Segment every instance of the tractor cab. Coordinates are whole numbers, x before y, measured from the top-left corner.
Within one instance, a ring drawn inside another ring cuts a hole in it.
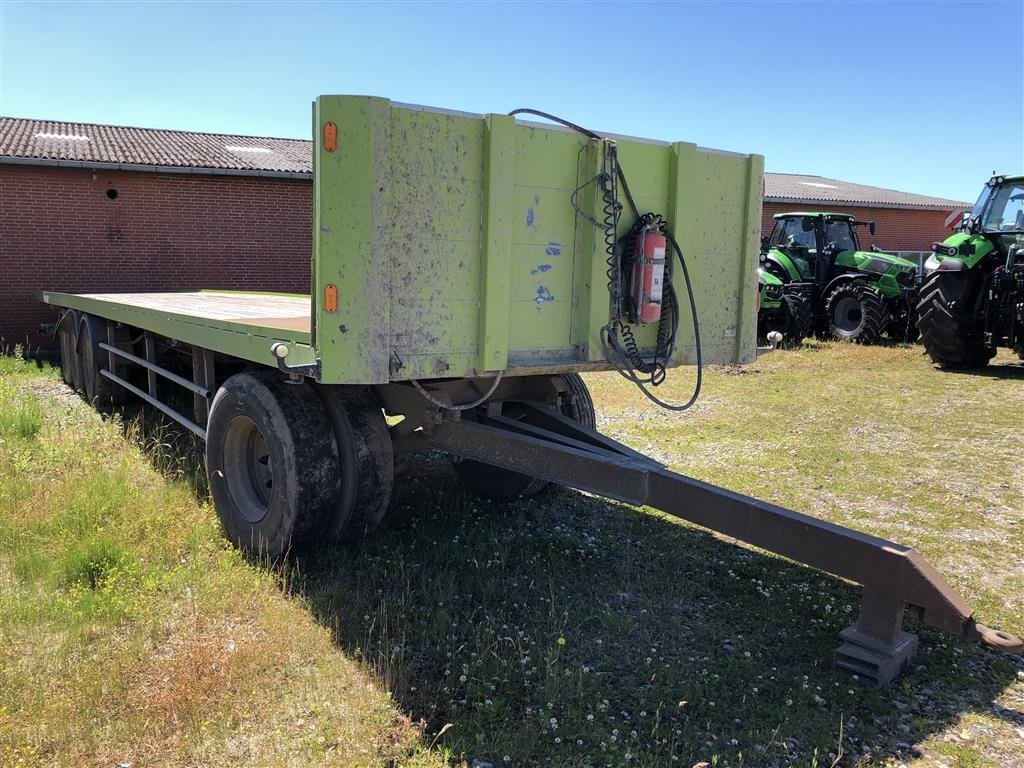
[[[830,213],[789,213],[776,215],[774,228],[767,244],[769,251],[776,250],[766,267],[785,281],[810,281],[823,285],[833,275],[837,254],[848,251],[855,252],[860,250],[854,226],[867,225],[874,234],[874,222],[857,222],[851,215]]]

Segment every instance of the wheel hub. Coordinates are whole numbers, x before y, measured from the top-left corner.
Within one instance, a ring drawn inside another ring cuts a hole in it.
[[[265,436],[253,420],[243,415],[238,415],[229,422],[224,441],[224,466],[235,470],[225,473],[225,483],[229,494],[240,516],[248,522],[257,523],[267,514],[273,490],[273,468]]]
[[[862,319],[861,303],[852,297],[844,297],[839,300],[833,312],[833,321],[837,329],[847,333],[851,333],[857,330],[861,323]]]

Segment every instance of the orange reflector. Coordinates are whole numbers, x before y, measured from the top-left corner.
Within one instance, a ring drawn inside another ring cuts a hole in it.
[[[326,152],[333,152],[337,149],[338,130],[337,125],[331,121],[324,124],[323,133],[323,147]]]
[[[325,286],[324,309],[328,312],[333,312],[337,311],[338,305],[338,289],[336,285],[332,284],[328,284]]]

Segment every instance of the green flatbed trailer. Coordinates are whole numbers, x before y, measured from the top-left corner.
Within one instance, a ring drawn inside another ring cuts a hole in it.
[[[910,605],[930,624],[1001,649],[1020,652],[1020,640],[975,623],[969,607],[915,551],[684,477],[596,432],[593,403],[578,372],[614,369],[642,385],[648,395],[672,367],[695,363],[750,363],[756,358],[757,274],[763,158],[677,144],[597,135],[577,128],[525,122],[507,114],[482,116],[402,105],[372,97],[322,96],[314,103],[314,217],[311,296],[216,291],[77,295],[46,291],[41,298],[61,311],[58,327],[64,379],[91,400],[113,403],[132,392],[204,438],[212,498],[229,537],[241,547],[275,556],[319,540],[363,535],[379,523],[389,503],[395,453],[433,448],[452,454],[459,477],[480,493],[499,502],[538,493],[549,483],[558,483],[667,512],[864,585],[864,609],[836,652],[836,664],[883,684],[894,678],[917,650],[917,638],[901,630],[905,608]],[[192,394],[191,414],[167,394],[169,385]],[[688,313],[677,306],[675,288],[686,286]],[[661,313],[640,323],[643,303]]]

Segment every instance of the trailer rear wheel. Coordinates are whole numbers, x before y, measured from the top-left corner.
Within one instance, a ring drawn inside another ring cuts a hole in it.
[[[60,353],[61,376],[64,383],[77,389],[75,369],[78,363],[76,351],[76,337],[78,325],[77,313],[73,310],[65,310],[58,324],[58,337]]]
[[[547,481],[474,460],[464,460],[455,462],[455,470],[463,482],[479,495],[497,502],[509,502],[519,498],[528,498],[537,495],[549,485]],[[553,387],[556,379],[560,381],[566,391],[558,410],[563,415],[591,429],[596,428],[596,414],[591,396],[581,375],[574,373],[551,376]],[[515,403],[509,403],[503,415],[516,419]]]
[[[81,371],[82,387],[87,401],[103,405],[120,404],[126,400],[127,391],[99,373],[105,366],[109,354],[98,345],[107,341],[107,321],[95,316],[82,313],[79,325],[78,341],[79,351],[78,361]],[[115,338],[122,343],[118,346],[125,346],[128,338],[128,329],[115,327]],[[128,366],[119,357],[114,371],[119,377],[125,378]]]
[[[325,533],[335,539],[348,540],[366,535],[378,526],[389,508],[394,476],[394,453],[389,431],[381,407],[365,388],[323,385],[316,387],[327,413],[338,448],[339,457],[340,485],[325,518]]]
[[[206,461],[213,501],[228,538],[244,550],[276,559],[291,548],[298,549],[309,543],[319,531],[339,486],[338,449],[324,406],[311,385],[287,383],[279,372],[268,371],[236,374],[225,381],[214,398],[207,428]]]

